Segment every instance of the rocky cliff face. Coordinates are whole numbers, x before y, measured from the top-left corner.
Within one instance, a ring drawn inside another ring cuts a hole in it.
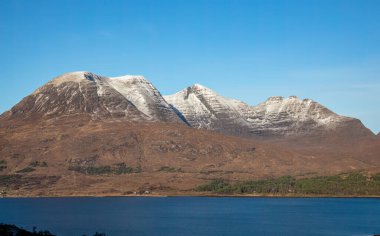
[[[272,97],[256,106],[251,106],[240,101],[223,97],[219,95],[210,89],[200,85],[194,85],[173,95],[165,96],[165,99],[173,106],[180,111],[192,127],[208,129],[245,137],[264,137],[268,138],[279,137],[287,137],[312,136],[342,132],[349,135],[364,136],[374,136],[358,119],[341,116],[336,114],[320,104],[309,99],[300,99],[294,96],[288,98],[278,97]]]

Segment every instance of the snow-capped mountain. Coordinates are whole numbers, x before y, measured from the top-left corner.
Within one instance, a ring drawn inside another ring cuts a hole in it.
[[[64,74],[55,78],[24,99],[10,110],[1,116],[10,118],[17,117],[21,118],[38,117],[55,118],[59,116],[76,115],[81,114],[92,119],[126,119],[130,121],[153,121],[186,124],[194,128],[212,130],[227,134],[245,137],[284,137],[315,136],[336,134],[340,137],[352,137],[375,136],[359,120],[338,115],[316,102],[309,99],[300,99],[294,96],[288,98],[278,97],[271,97],[266,101],[255,106],[251,106],[238,100],[226,98],[204,86],[196,84],[173,95],[163,97],[157,89],[142,76],[134,76],[130,75],[118,77],[109,77],[101,76],[88,72],[75,72]]]
[[[32,116],[42,116],[53,117],[62,115],[81,114],[83,113],[89,115],[93,118],[127,118],[131,120],[143,120],[171,122],[182,122],[174,110],[163,98],[156,88],[142,76],[135,76],[109,77],[99,76],[89,72],[72,72],[57,77],[38,89],[32,94],[25,98],[8,112],[7,116],[19,116],[24,118]]]
[[[316,102],[309,99],[300,99],[295,96],[290,96],[289,98],[277,97],[271,97],[266,101],[255,106],[251,106],[243,102],[221,96],[212,90],[201,85],[196,84],[173,95],[163,96],[170,104],[180,111],[192,127],[209,129],[219,131],[224,133],[248,137],[254,136],[259,137],[273,137],[315,135],[317,134],[341,131],[362,135],[373,135],[359,120],[338,115]]]

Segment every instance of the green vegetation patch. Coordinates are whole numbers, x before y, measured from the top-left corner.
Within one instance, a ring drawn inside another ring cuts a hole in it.
[[[137,173],[141,172],[141,167],[137,167],[135,168],[127,166],[125,163],[118,163],[118,165],[117,163],[113,169],[113,172],[116,174],[120,174],[133,173]]]
[[[29,166],[27,167],[17,171],[17,173],[27,173],[35,171],[35,168]]]
[[[133,173],[140,173],[141,171],[141,167],[137,167],[135,168],[128,166],[124,163],[119,163],[112,166],[107,165],[103,166],[88,166],[90,167],[82,166],[71,166],[70,165],[69,170],[78,172],[89,175],[97,175],[114,174],[118,175],[122,174]]]
[[[0,171],[2,171],[7,168],[7,162],[4,160],[0,160]]]
[[[258,180],[234,183],[230,183],[222,179],[214,180],[206,184],[198,186],[195,190],[200,191],[204,191],[216,193],[231,194],[252,194],[256,193],[261,194],[286,194],[290,193],[310,195],[335,195],[339,196],[352,195],[380,195],[380,174],[368,177],[363,175],[360,173],[351,173],[344,175],[326,176],[300,179],[296,179],[290,176],[286,176],[274,179]]]
[[[379,181],[380,183],[380,173],[375,174],[377,175],[372,176],[372,179],[375,181]]]
[[[45,161],[41,162],[39,161],[35,161],[28,164],[30,165],[20,170],[16,171],[16,173],[27,173],[32,172],[36,170],[36,168],[41,167],[46,167],[48,166],[46,162]],[[0,169],[1,171],[1,166]]]
[[[44,161],[42,162],[38,161],[34,161],[33,163],[32,161],[29,165],[29,166],[34,167],[47,167],[48,166],[46,162]]]

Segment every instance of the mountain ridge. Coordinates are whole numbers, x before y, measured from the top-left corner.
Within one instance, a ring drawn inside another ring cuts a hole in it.
[[[227,134],[240,135],[247,137],[286,136],[294,135],[299,136],[307,135],[315,131],[320,132],[346,128],[351,129],[350,126],[356,127],[357,131],[365,136],[374,136],[373,132],[366,128],[359,119],[348,117],[340,116],[318,103],[310,99],[300,99],[294,95],[287,98],[276,96],[270,97],[265,101],[254,106],[251,106],[244,102],[234,99],[224,97],[204,86],[196,84],[184,89],[172,95],[163,96],[166,100],[180,111],[193,127],[210,129],[220,131]],[[350,123],[344,127],[340,127],[345,123]]]
[[[95,119],[108,117],[129,119],[134,120],[184,123],[194,128],[207,129],[216,131],[231,135],[257,138],[318,135],[336,130],[340,132],[356,133],[360,136],[376,136],[373,132],[366,128],[359,119],[339,115],[311,99],[300,99],[294,95],[287,98],[276,96],[269,97],[266,101],[253,106],[236,99],[223,97],[211,89],[203,85],[196,83],[174,94],[162,96],[160,92],[147,80],[142,76],[128,75],[116,77],[107,77],[84,71],[79,71],[64,74],[56,77],[30,94],[8,112],[3,112],[13,117],[20,113],[22,117],[28,117],[28,113],[36,113],[41,115],[54,116],[81,112],[86,113]]]

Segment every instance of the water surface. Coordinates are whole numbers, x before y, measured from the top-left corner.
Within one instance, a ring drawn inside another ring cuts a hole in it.
[[[60,236],[83,235],[83,234],[92,235],[96,231],[105,233],[110,236],[129,235],[133,236],[148,235],[178,236],[197,235],[213,236],[232,235],[287,235],[291,236],[318,235],[372,235],[380,232],[380,199],[328,198],[242,198],[174,197],[163,198],[151,197],[114,197],[98,198],[84,197],[82,198],[30,198],[0,199],[0,222],[16,225],[31,230],[34,225],[39,229],[45,229]]]

